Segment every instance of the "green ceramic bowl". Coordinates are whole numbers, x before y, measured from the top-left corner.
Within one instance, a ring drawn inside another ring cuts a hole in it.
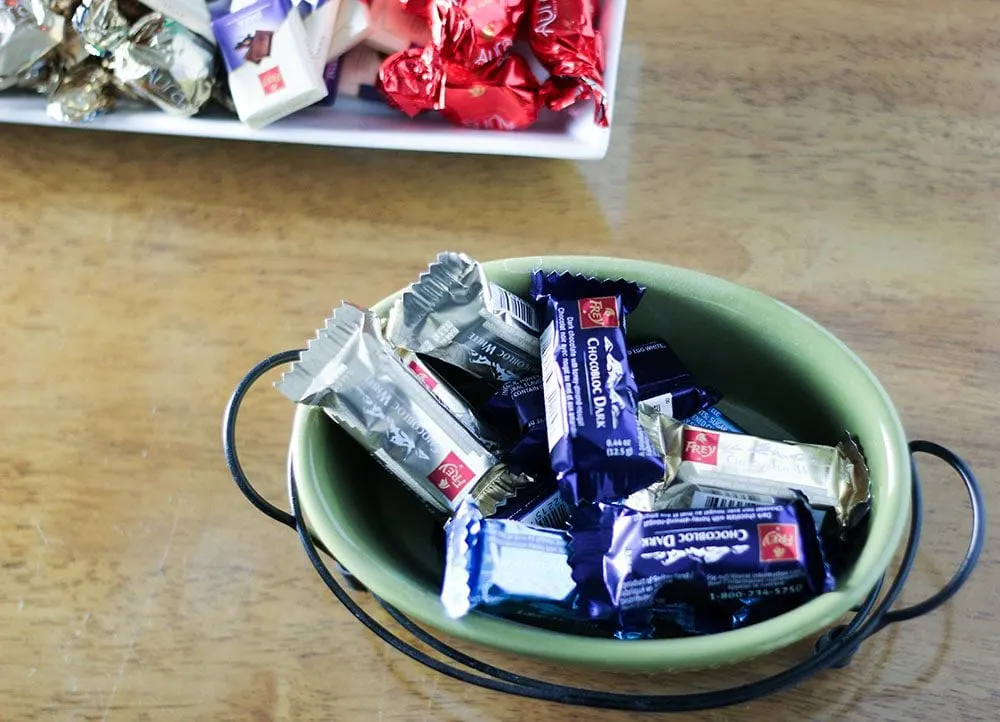
[[[724,410],[751,432],[765,436],[832,444],[847,429],[859,436],[871,468],[873,502],[868,540],[850,571],[840,578],[837,589],[775,619],[732,632],[681,639],[627,641],[591,638],[552,632],[475,613],[457,621],[447,618],[438,598],[443,564],[432,542],[433,522],[413,496],[387,474],[317,408],[298,408],[290,447],[304,514],[312,530],[336,558],[375,594],[426,625],[476,643],[550,661],[621,670],[675,670],[704,668],[759,656],[825,630],[866,596],[886,569],[901,540],[910,507],[910,467],[905,434],[889,397],[864,364],[829,332],[790,307],[757,292],[709,276],[649,262],[594,257],[534,257],[486,263],[489,278],[512,291],[526,294],[532,269],[568,270],[600,277],[623,277],[644,284],[648,290],[637,311],[627,321],[631,338],[664,337],[702,380],[725,392]],[[389,297],[375,307],[384,313],[394,299]]]

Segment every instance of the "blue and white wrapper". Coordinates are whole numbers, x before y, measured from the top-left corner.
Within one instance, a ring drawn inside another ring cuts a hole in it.
[[[446,562],[441,601],[449,617],[460,618],[479,606],[498,613],[530,610],[544,615],[567,618],[575,617],[574,606],[576,588],[568,562],[568,538],[566,532],[535,527],[509,519],[484,518],[475,503],[467,498],[459,506],[446,529]]]

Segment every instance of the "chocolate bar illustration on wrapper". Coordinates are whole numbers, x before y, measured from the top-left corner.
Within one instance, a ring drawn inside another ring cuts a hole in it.
[[[262,60],[270,56],[273,32],[264,30],[257,30],[254,34],[247,52],[244,58],[249,62],[258,63]]]

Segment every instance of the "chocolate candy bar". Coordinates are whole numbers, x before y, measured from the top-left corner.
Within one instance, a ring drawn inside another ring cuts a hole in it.
[[[713,389],[699,384],[668,345],[664,341],[656,340],[627,348],[628,358],[636,383],[640,407],[650,409],[664,415],[682,419],[692,417],[686,422],[694,425],[733,431],[738,429],[715,408],[704,408],[719,402],[721,394]],[[504,384],[499,391],[489,402],[488,407],[515,416],[520,430],[520,437],[509,453],[507,462],[532,474],[548,464],[547,437],[543,386],[541,376],[534,376]]]
[[[670,346],[662,340],[654,340],[628,348],[628,360],[637,384],[639,402],[657,409],[661,414],[678,419],[685,419],[702,410],[718,403],[722,395],[714,389],[700,385]]]
[[[541,338],[544,397],[550,464],[568,501],[573,504],[624,497],[664,476],[663,460],[638,424],[636,386],[626,354],[624,320],[640,300],[645,290],[636,284],[623,281],[602,281],[578,275],[535,272],[532,278],[532,296],[545,305],[546,326]]]
[[[538,527],[558,529],[565,528],[573,510],[563,499],[555,479],[538,479],[532,484],[520,489],[510,498],[498,507],[492,518],[510,519]]]
[[[228,72],[228,79],[233,101],[240,119],[254,128],[259,128],[324,99],[328,92],[324,80],[321,58],[311,56],[309,38],[300,13],[291,7],[291,0],[259,0],[248,5],[232,4],[233,11],[212,20],[212,28]],[[246,37],[250,36],[250,45],[246,48]]]
[[[812,517],[805,502],[796,500],[786,504],[732,509],[642,513],[625,507],[600,504],[578,508],[572,521],[570,563],[579,594],[578,604],[592,618],[615,618],[620,626],[618,636],[631,639],[652,636],[655,627],[673,625],[685,633],[712,633],[743,627],[789,610],[835,587],[823,556]]]
[[[716,431],[691,426],[666,417],[643,414],[643,423],[655,446],[663,452],[667,469],[676,469],[676,479],[703,487],[741,494],[789,498],[801,492],[813,506],[835,508],[841,525],[852,526],[852,519],[866,510],[869,499],[869,473],[859,448],[849,434],[834,447],[764,439],[745,434]],[[664,481],[669,483],[674,477],[668,473]]]
[[[506,459],[513,467],[531,473],[549,469],[549,459],[546,422],[545,399],[541,374],[506,383],[494,395],[486,405],[489,410],[514,417],[518,429],[517,440],[505,455]]]
[[[450,513],[466,495],[477,499],[487,513],[532,480],[511,474],[484,445],[443,406],[428,387],[427,381],[402,364],[400,355],[382,337],[381,322],[374,312],[345,303],[341,305],[309,344],[309,348],[275,386],[296,403],[319,406],[432,509]]]
[[[577,592],[568,563],[568,538],[565,532],[539,528],[508,519],[485,519],[475,503],[467,499],[461,503],[446,529],[446,561],[441,600],[449,617],[460,618],[476,607],[487,607],[495,612],[531,610],[555,617],[575,617],[573,603]]]
[[[780,504],[795,497],[791,493],[778,497],[762,494],[743,493],[708,487],[703,487],[683,481],[671,484],[658,482],[625,498],[621,503],[629,508],[642,512],[694,509],[721,509]],[[811,512],[817,529],[821,529],[829,516],[837,516],[832,507],[811,507]]]
[[[386,329],[386,337],[396,345],[439,358],[483,378],[503,382],[538,372],[538,328],[533,308],[513,294],[488,280],[481,265],[462,253],[442,253],[409,289],[405,291],[390,312]]]
[[[487,448],[495,453],[501,447],[501,440],[497,432],[484,422],[474,413],[467,400],[440,375],[414,353],[404,349],[398,349],[397,353],[403,366],[415,376],[457,420]]]

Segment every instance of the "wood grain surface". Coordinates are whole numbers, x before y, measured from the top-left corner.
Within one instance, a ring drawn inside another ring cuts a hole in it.
[[[939,440],[967,457],[981,476],[990,506],[998,507],[1000,354],[1000,5],[986,0],[782,0],[632,1],[629,12],[612,146],[607,160],[596,164],[320,149],[9,127],[0,128],[0,563],[0,720],[614,720],[626,715],[519,700],[448,680],[405,659],[358,625],[326,592],[290,531],[264,519],[239,496],[223,464],[219,440],[220,413],[233,386],[252,364],[271,352],[300,345],[341,297],[368,304],[407,283],[439,249],[462,249],[482,259],[550,252],[613,254],[689,266],[756,288],[794,305],[834,331],[864,359],[887,387],[911,437]],[[994,719],[1000,704],[996,651],[1000,642],[1000,558],[990,545],[962,594],[933,615],[890,628],[862,648],[851,666],[765,701],[691,717],[702,720],[819,719],[925,720]],[[928,462],[924,543],[903,601],[917,601],[947,580],[965,543],[969,511],[956,478]],[[248,469],[264,490],[279,499],[292,407],[267,387],[250,394],[240,434]],[[777,669],[809,651],[801,646],[744,667],[682,676],[619,677],[562,670],[483,653],[506,667],[582,684],[666,692],[713,688]]]

